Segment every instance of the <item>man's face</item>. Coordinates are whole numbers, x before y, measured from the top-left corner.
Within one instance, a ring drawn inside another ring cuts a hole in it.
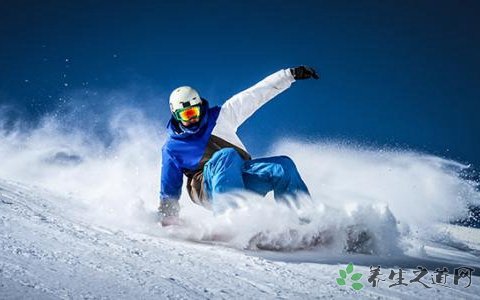
[[[174,114],[176,119],[184,126],[189,126],[193,124],[198,123],[200,120],[200,105],[196,105],[177,110]]]
[[[196,123],[199,122],[200,118],[198,117],[196,118],[191,119],[188,121],[181,121],[182,125],[188,127],[188,126]]]

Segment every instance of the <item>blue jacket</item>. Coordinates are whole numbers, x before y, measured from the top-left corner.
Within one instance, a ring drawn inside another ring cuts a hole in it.
[[[214,128],[221,108],[217,106],[210,108],[207,101],[203,100],[202,106],[201,110],[203,114],[199,127],[194,131],[189,131],[181,127],[177,121],[172,117],[168,123],[167,128],[169,135],[166,142],[162,148],[162,169],[160,198],[162,201],[175,200],[179,199],[183,182],[183,174],[187,171],[196,171],[198,167]]]
[[[277,95],[288,88],[295,81],[289,69],[283,69],[267,77],[253,86],[235,95],[226,101],[221,107],[215,106],[210,108],[207,101],[203,100],[201,109],[202,113],[200,124],[195,130],[188,130],[182,126],[172,117],[167,125],[168,137],[162,149],[162,159],[160,193],[160,201],[178,201],[181,195],[184,174],[189,178],[187,189],[192,200],[198,203],[204,202],[206,196],[202,193],[203,177],[203,165],[208,161],[215,151],[225,147],[234,147],[246,159],[251,158],[236,132],[239,126],[264,104]]]

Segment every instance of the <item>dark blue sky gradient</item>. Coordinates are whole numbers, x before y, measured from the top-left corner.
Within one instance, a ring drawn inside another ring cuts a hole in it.
[[[174,87],[186,84],[196,87],[204,97],[217,104],[278,69],[303,64],[313,65],[321,74],[322,80],[300,82],[262,109],[242,127],[240,132],[254,155],[263,152],[272,141],[282,136],[296,136],[304,138],[342,139],[370,145],[391,146],[414,149],[480,165],[479,111],[480,107],[480,4],[474,1],[163,1],[1,1],[0,6],[0,105],[8,105],[24,118],[34,121],[72,101],[72,93],[84,93],[72,103],[92,107],[115,106],[115,99],[104,99],[93,91],[128,90],[133,94],[129,104],[146,110],[153,117],[166,118],[168,111],[167,96]]]

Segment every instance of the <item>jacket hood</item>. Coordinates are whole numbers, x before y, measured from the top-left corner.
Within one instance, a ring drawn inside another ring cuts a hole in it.
[[[209,105],[208,101],[202,98],[201,113],[200,124],[196,128],[191,130],[183,126],[172,116],[171,117],[167,125],[167,131],[169,136],[175,139],[182,139],[191,137],[204,131],[208,120],[209,109]]]

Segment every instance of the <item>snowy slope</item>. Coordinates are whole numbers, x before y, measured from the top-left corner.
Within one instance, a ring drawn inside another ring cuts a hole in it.
[[[357,292],[349,288],[337,286],[335,279],[340,268],[344,268],[348,262],[354,262],[357,271],[368,274],[370,265],[381,265],[386,268],[400,266],[411,273],[418,264],[431,268],[445,266],[451,269],[463,265],[480,268],[480,259],[476,252],[480,250],[480,230],[453,226],[445,228],[464,244],[456,244],[431,241],[417,257],[402,254],[393,256],[327,253],[320,249],[292,252],[244,251],[219,245],[202,244],[168,238],[161,234],[161,229],[152,223],[151,230],[132,231],[108,228],[97,224],[82,213],[87,208],[75,204],[73,199],[59,197],[39,188],[2,180],[0,184],[1,237],[0,256],[0,299],[17,298],[48,299],[65,298],[86,299],[97,298],[120,299],[204,298],[286,298],[290,299],[307,298],[343,298],[357,296],[368,298],[452,298],[477,298],[480,293],[480,277],[475,276],[469,289],[458,286],[425,288],[413,285],[402,287],[389,288],[385,285],[375,288],[369,286]]]
[[[183,191],[181,216],[187,225],[179,228],[162,228],[153,221],[157,204],[160,158],[159,149],[166,133],[157,131],[161,126],[144,118],[140,111],[115,111],[108,124],[112,139],[107,145],[83,128],[63,128],[56,119],[45,119],[39,128],[0,132],[0,299],[30,298],[34,299],[65,298],[83,299],[240,298],[374,298],[474,298],[480,295],[480,234],[478,229],[447,225],[467,213],[469,205],[480,206],[479,184],[463,177],[469,166],[430,155],[395,149],[371,149],[338,143],[294,141],[279,141],[267,155],[288,155],[292,157],[310,189],[313,200],[297,211],[275,204],[270,194],[264,200],[247,195],[248,200],[236,211],[217,216],[191,203]],[[390,288],[388,279],[374,289],[367,280],[371,266],[381,265],[383,276],[402,268],[409,281],[417,265],[427,267],[431,276],[436,268],[448,267],[450,273],[461,265],[477,268],[471,287],[463,288],[463,280],[455,287],[449,274],[447,287],[437,286],[427,289],[419,284]],[[337,285],[336,279],[349,262],[354,262],[356,272],[364,274],[361,281],[366,287],[359,291]],[[358,233],[367,232],[371,238],[361,252],[371,254],[347,253],[344,246],[352,229]],[[262,243],[279,246],[283,251],[260,251],[251,238],[263,232]],[[321,244],[305,248],[305,241],[314,241],[320,235]],[[301,223],[299,217],[310,221]]]

